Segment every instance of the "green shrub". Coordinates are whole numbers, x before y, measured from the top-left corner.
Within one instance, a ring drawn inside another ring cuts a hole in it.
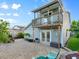
[[[8,43],[8,41],[10,41],[9,37],[7,33],[0,33],[0,43]]]
[[[24,35],[24,39],[27,40],[29,39],[30,35],[29,33],[25,33]]]
[[[9,28],[9,23],[5,21],[4,22],[1,18],[0,21],[0,43],[8,43],[9,40],[10,42],[9,35],[9,31],[7,30],[9,30],[8,26]]]
[[[79,38],[74,37],[70,37],[68,43],[67,42],[67,47],[74,51],[79,51]]]
[[[30,34],[29,33],[25,33],[24,35],[30,37]]]
[[[17,34],[17,38],[24,38],[24,33],[20,32]]]
[[[79,33],[78,34],[77,32],[76,37],[79,38]]]

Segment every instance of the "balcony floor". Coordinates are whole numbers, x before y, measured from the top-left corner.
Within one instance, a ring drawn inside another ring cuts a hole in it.
[[[35,26],[35,27],[43,29],[58,29],[59,26],[62,26],[62,24],[58,24],[60,23],[56,24],[44,24]]]

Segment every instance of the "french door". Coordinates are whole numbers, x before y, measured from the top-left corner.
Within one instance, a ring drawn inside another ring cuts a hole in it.
[[[45,30],[41,32],[41,41],[42,43],[46,43],[46,44],[50,43],[50,31],[49,30]]]

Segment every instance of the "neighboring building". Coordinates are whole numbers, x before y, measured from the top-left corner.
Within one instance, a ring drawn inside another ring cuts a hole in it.
[[[18,33],[23,32],[24,32],[25,27],[24,26],[20,26],[16,25],[11,29],[9,29],[9,31],[13,38],[16,38]]]
[[[25,31],[24,32],[28,33],[32,36],[29,38],[35,39],[36,38],[40,39],[40,43],[47,44],[45,45],[50,45],[51,43],[52,46],[63,47],[64,47],[66,42],[68,39],[70,35],[70,32],[67,31],[67,29],[70,29],[71,24],[70,15],[70,14],[67,10],[66,12],[61,1],[59,0],[55,0],[43,6],[32,11],[33,13],[34,11],[34,19],[32,21],[32,23],[31,23],[27,26]]]

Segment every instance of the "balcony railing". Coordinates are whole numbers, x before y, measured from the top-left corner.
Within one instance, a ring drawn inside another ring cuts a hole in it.
[[[51,16],[47,18],[42,17],[34,19],[32,22],[32,26],[35,27],[39,27],[45,25],[52,25],[50,26],[58,24],[62,24],[63,21],[62,16],[63,15],[59,16],[58,15],[54,15],[52,16]]]

